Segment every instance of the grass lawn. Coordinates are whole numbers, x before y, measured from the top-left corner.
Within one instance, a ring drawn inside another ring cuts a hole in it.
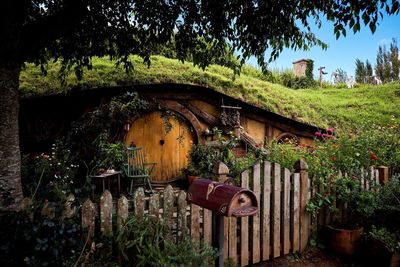
[[[49,94],[66,92],[77,87],[87,89],[108,86],[159,83],[171,83],[196,84],[205,86],[280,114],[284,116],[324,128],[336,127],[341,131],[350,131],[355,132],[360,125],[364,124],[389,125],[400,122],[400,83],[396,83],[379,86],[368,85],[353,89],[340,89],[334,88],[293,90],[278,84],[268,82],[261,72],[254,68],[249,66],[244,67],[240,76],[233,77],[233,71],[227,68],[215,65],[210,66],[204,71],[189,62],[183,63],[177,60],[167,58],[160,56],[154,56],[150,67],[142,63],[142,59],[133,55],[131,58],[134,65],[134,72],[127,74],[122,67],[115,68],[115,62],[102,58],[93,58],[93,70],[85,70],[84,78],[79,81],[73,73],[67,77],[63,85],[58,78],[59,63],[50,64],[47,76],[42,75],[40,69],[32,64],[27,64],[20,76],[20,89],[22,97],[28,97],[34,95]]]

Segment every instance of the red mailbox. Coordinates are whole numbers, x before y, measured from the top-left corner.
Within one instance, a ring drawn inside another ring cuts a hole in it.
[[[256,197],[252,191],[239,187],[216,182],[208,179],[197,179],[190,185],[187,196],[188,200],[189,201],[195,204],[211,210],[219,215],[228,216],[241,217],[255,215],[258,211],[258,205]]]

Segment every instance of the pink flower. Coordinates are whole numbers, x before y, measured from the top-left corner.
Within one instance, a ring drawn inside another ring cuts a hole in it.
[[[322,131],[317,131],[317,133],[316,131],[314,135],[318,137],[320,137],[322,135],[321,132]]]
[[[333,136],[329,134],[322,134],[322,137],[329,138],[333,138]]]
[[[334,133],[336,129],[334,128],[329,128],[328,130],[327,128],[327,133],[333,134],[333,131]]]

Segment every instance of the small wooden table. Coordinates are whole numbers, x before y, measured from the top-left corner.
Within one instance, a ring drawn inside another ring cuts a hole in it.
[[[115,172],[106,172],[98,175],[92,176],[90,177],[93,179],[102,179],[102,181],[103,193],[106,189],[106,181],[107,183],[107,188],[110,192],[111,190],[110,182],[112,178],[117,178],[118,188],[117,186],[117,190],[118,198],[120,195],[120,179],[122,172],[118,171],[113,171]]]

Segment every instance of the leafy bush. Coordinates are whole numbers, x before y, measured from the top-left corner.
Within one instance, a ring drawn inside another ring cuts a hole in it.
[[[295,89],[299,89],[312,88],[317,86],[317,84],[314,79],[310,78],[306,76],[300,77],[295,76],[292,71],[288,70],[289,71],[282,72],[279,76],[278,82],[283,85],[289,88]]]
[[[374,212],[373,222],[376,226],[380,227],[384,227],[394,232],[400,232],[400,175],[395,175],[390,179],[389,183],[384,186],[378,191],[378,195],[377,199],[376,208]]]
[[[93,156],[93,160],[96,164],[96,167],[113,169],[122,170],[123,166],[127,162],[127,158],[125,144],[119,141],[112,143],[109,141],[109,137],[107,133],[101,133],[94,141],[96,152]]]
[[[52,145],[50,154],[43,153],[37,156],[23,155],[22,160],[21,176],[24,194],[26,196],[30,196],[36,199],[42,199],[46,198],[50,201],[60,201],[64,200],[66,194],[71,192],[76,194],[76,175],[79,165],[77,164],[72,152],[65,147],[64,143],[58,141]]]
[[[392,251],[400,251],[400,232],[396,233],[394,233],[383,227],[384,228],[378,228],[374,226],[373,226],[371,231],[368,233],[373,237],[381,241]]]
[[[94,249],[90,249],[83,258],[82,265],[97,266],[102,264],[108,266],[112,265],[117,266],[132,266],[133,262],[137,266],[211,266],[216,256],[216,251],[205,244],[194,244],[191,240],[186,238],[177,243],[173,241],[170,235],[169,226],[155,218],[150,216],[140,219],[134,216],[130,216],[116,236],[114,240],[106,239],[98,240],[97,244]],[[114,250],[110,247],[114,246]]]
[[[348,136],[344,135],[337,139],[332,135],[334,129],[327,129],[332,134],[316,132],[317,137],[312,145],[298,146],[291,144],[279,144],[273,141],[269,146],[269,160],[278,162],[283,166],[293,170],[293,166],[296,161],[300,159],[304,159],[308,165],[308,171],[312,182],[312,186],[316,188],[324,188],[319,192],[315,193],[309,202],[307,208],[311,214],[317,215],[320,210],[325,207],[332,207],[331,203],[336,198],[336,194],[346,202],[353,203],[351,210],[355,216],[362,217],[364,223],[368,223],[375,218],[373,214],[378,214],[377,204],[379,207],[392,206],[387,204],[379,204],[377,196],[370,192],[361,192],[353,183],[359,183],[359,179],[362,169],[367,170],[372,166],[385,165],[390,167],[394,173],[399,172],[400,164],[400,146],[397,127],[379,127],[375,130],[369,126],[360,131],[359,136]],[[391,214],[388,209],[386,211],[378,217],[385,218]],[[380,199],[383,193],[391,188],[395,190],[391,185],[381,190]],[[342,176],[341,174],[348,173],[348,178]],[[396,200],[392,198],[390,203],[396,203]],[[399,220],[388,220],[391,221],[396,221],[400,224]],[[391,208],[396,211],[396,206]],[[395,213],[390,216],[394,217]],[[385,195],[393,195],[388,193]],[[395,193],[400,194],[400,191]]]
[[[71,266],[76,255],[83,245],[81,239],[80,221],[77,215],[70,219],[61,219],[61,214],[62,202],[53,203],[55,210],[55,218],[49,218],[41,215],[42,202],[38,202],[29,209],[25,211],[15,212],[10,212],[0,215],[0,233],[2,240],[0,248],[0,264],[3,266]]]
[[[189,153],[189,165],[185,171],[189,174],[207,177],[213,177],[213,168],[217,162],[221,162],[225,163],[229,169],[231,176],[236,177],[244,170],[250,167],[258,160],[266,156],[260,151],[249,151],[245,157],[236,157],[233,152],[232,149],[236,147],[240,140],[231,133],[229,133],[229,137],[224,137],[221,131],[214,127],[213,131],[217,138],[218,145],[214,147],[208,145],[198,144],[193,145]]]

